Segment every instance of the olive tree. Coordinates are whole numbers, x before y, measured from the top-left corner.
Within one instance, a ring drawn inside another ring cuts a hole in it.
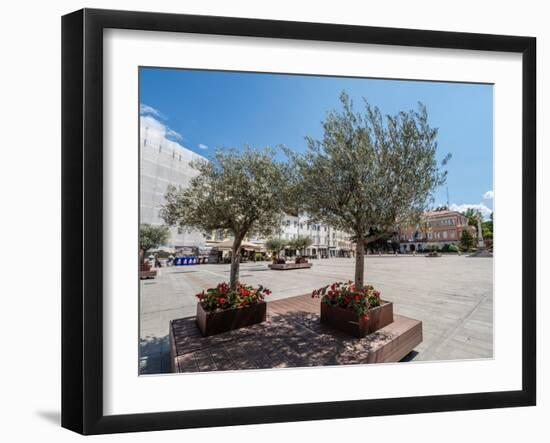
[[[312,218],[349,233],[356,241],[355,286],[362,289],[364,282],[364,258],[366,245],[395,231],[397,226],[417,222],[430,202],[432,191],[445,182],[446,172],[441,170],[436,159],[437,141],[437,129],[429,127],[426,107],[419,103],[417,111],[400,112],[396,115],[383,117],[379,109],[365,102],[364,112],[356,112],[348,95],[343,91],[340,98],[343,109],[330,111],[322,123],[323,135],[320,140],[306,136],[307,148],[303,154],[293,153],[287,149],[295,164],[295,172],[300,178],[300,190],[302,210]],[[450,155],[441,163],[445,164]]]
[[[268,250],[272,252],[275,256],[277,258],[279,258],[280,251],[284,249],[287,245],[289,243],[283,239],[279,237],[272,237],[267,240],[265,245]]]
[[[293,246],[299,251],[301,255],[305,255],[305,250],[313,244],[313,243],[312,239],[308,236],[304,236],[298,235],[293,241]]]
[[[156,248],[165,243],[168,239],[169,231],[167,227],[162,225],[140,224],[139,238],[140,256],[143,258],[147,252],[151,249]]]
[[[235,290],[239,277],[239,270],[242,241],[245,237],[255,235],[268,237],[279,227],[282,214],[289,200],[289,186],[291,182],[287,164],[276,161],[274,149],[254,150],[246,147],[241,152],[235,149],[217,150],[209,161],[199,160],[191,162],[191,166],[198,172],[186,189],[169,186],[165,195],[165,202],[161,209],[160,214],[167,224],[176,225],[182,229],[197,229],[208,235],[214,230],[222,229],[230,233],[233,237],[230,278],[230,287]]]

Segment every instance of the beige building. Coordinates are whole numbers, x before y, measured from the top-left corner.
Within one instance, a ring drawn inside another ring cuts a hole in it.
[[[468,225],[468,221],[466,217],[458,211],[443,210],[441,211],[432,211],[425,213],[424,219],[422,223],[414,227],[408,227],[400,228],[398,232],[401,252],[407,252],[422,251],[434,247],[442,248],[446,244],[460,245],[463,230],[469,230],[471,234],[475,237],[476,231],[474,227]]]

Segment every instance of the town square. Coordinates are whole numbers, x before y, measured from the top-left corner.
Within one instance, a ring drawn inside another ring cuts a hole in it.
[[[255,74],[143,68],[140,112],[139,371],[141,375],[188,372],[275,369],[381,363],[409,364],[493,358],[493,241],[492,138],[489,126],[480,126],[481,120],[490,123],[492,88],[488,85],[425,84],[367,79],[309,78]],[[244,123],[243,116],[218,115],[225,120],[198,120],[184,108],[174,106],[174,92],[201,96],[203,87],[218,88],[217,108],[196,101],[196,112],[216,113],[234,100],[233,94],[216,82],[222,79],[233,84],[256,111],[246,117],[252,122],[264,111],[249,91],[263,90],[265,104],[274,108],[295,104],[290,95],[276,96],[275,85],[302,95],[303,100],[317,101],[320,84],[328,90],[309,116],[279,111],[280,131]],[[392,115],[358,95],[369,92],[391,108],[388,98],[398,87],[406,90],[416,103],[405,98]],[[445,95],[459,107],[476,102],[477,115],[439,113],[433,118],[430,109],[439,109]],[[274,137],[282,143],[229,145],[199,142],[198,134],[207,139],[255,138],[266,140]],[[165,111],[170,110],[183,118],[188,114],[193,142],[169,125]],[[472,144],[469,149],[453,149],[457,138]],[[432,118],[443,127],[432,127]],[[301,141],[292,134],[302,131]]]

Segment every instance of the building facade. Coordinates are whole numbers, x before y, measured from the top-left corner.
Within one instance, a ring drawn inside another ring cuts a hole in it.
[[[310,237],[312,244],[305,251],[305,255],[312,256],[318,256],[323,258],[336,257],[349,257],[353,255],[355,250],[354,245],[350,240],[350,235],[342,231],[335,229],[328,225],[319,223],[314,223],[305,215],[294,215],[286,214],[283,218],[279,235],[283,239],[289,241],[293,240],[299,237]],[[292,255],[296,251],[287,250],[287,255]]]
[[[169,185],[188,187],[192,178],[198,174],[190,165],[191,161],[205,158],[185,148],[179,143],[169,140],[158,126],[155,120],[142,116],[140,120],[140,224],[160,225],[165,223],[159,216],[159,211],[164,202],[164,196]],[[182,230],[171,226],[169,238],[165,246],[177,249],[187,247],[204,247],[205,241],[204,236],[199,232]]]
[[[274,233],[273,237],[277,237],[287,241],[292,241],[299,237],[309,237],[311,240],[311,245],[303,251],[296,251],[287,247],[282,255],[293,256],[298,252],[303,253],[308,256],[317,256],[322,258],[339,257],[350,257],[354,255],[355,251],[355,246],[350,240],[350,235],[342,231],[336,230],[327,225],[311,222],[308,217],[302,215],[298,216],[289,214],[285,214],[282,219],[281,224],[277,232]],[[222,230],[212,231],[212,233],[207,239],[207,244],[213,247],[222,242],[229,236]],[[266,238],[252,236],[245,238],[245,241],[257,245],[265,252]]]
[[[463,230],[468,230],[474,237],[476,234],[475,228],[468,225],[468,219],[458,211],[443,210],[441,211],[433,211],[425,213],[424,220],[421,225],[404,227],[399,229],[398,233],[401,252],[408,252],[423,251],[434,247],[440,249],[446,244],[460,245]]]
[[[140,224],[164,225],[158,213],[164,202],[164,196],[169,185],[186,188],[198,173],[189,165],[192,160],[206,160],[206,158],[167,138],[165,128],[154,119],[141,115],[140,120]],[[308,236],[312,241],[312,245],[306,249],[305,254],[310,256],[329,257],[344,257],[353,255],[354,246],[345,232],[336,230],[326,225],[311,222],[307,217],[285,214],[277,235],[286,240],[292,240],[300,236]],[[195,230],[191,231],[170,227],[170,236],[165,246],[178,250],[192,248],[202,249],[215,246],[226,239],[227,233],[217,230],[206,236]],[[265,249],[266,238],[250,237],[247,241]],[[288,255],[294,255],[296,251],[287,250]]]

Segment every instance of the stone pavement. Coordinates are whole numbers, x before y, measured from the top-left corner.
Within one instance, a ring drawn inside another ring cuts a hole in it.
[[[267,318],[265,322],[215,335],[203,337],[197,328],[194,316],[173,320],[171,324],[171,338],[173,365],[174,372],[197,372],[252,369],[303,367],[398,362],[410,353],[422,340],[422,325],[420,321],[397,315],[393,315],[393,322],[362,339],[358,339],[324,324],[320,323],[320,299],[305,295],[272,301],[267,304]]]
[[[438,258],[426,258],[422,256],[367,256],[365,274],[366,281],[380,290],[384,299],[393,301],[395,313],[423,321],[423,342],[414,349],[418,352],[414,360],[441,360],[491,358],[493,353],[493,258],[468,258],[464,256],[446,256]],[[194,294],[229,279],[229,265],[208,264],[182,267],[162,268],[157,279],[140,281],[140,373],[145,374],[170,372],[169,345],[168,333],[170,320],[195,315],[196,301]],[[262,284],[273,291],[268,301],[285,298],[310,292],[314,289],[332,282],[348,280],[353,277],[354,260],[343,258],[314,260],[312,269],[284,271],[272,271],[267,268],[267,262],[241,264],[241,281],[255,285]]]

